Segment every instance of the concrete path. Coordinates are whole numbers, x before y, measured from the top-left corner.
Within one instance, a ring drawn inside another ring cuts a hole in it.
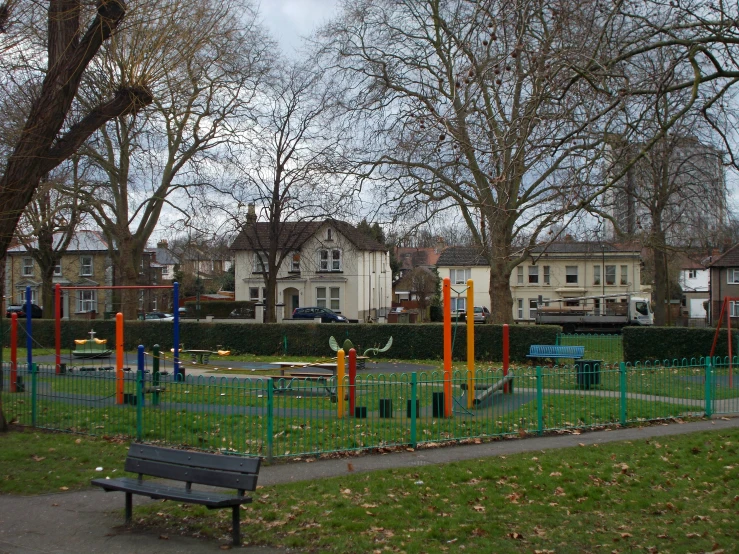
[[[83,553],[131,553],[154,554],[216,552],[229,541],[210,541],[180,536],[157,530],[127,529],[121,525],[123,516],[123,495],[95,490],[85,490],[80,492],[52,494],[28,497],[0,496],[0,554]],[[484,444],[420,450],[379,455],[375,454],[319,461],[311,463],[296,462],[263,466],[258,482],[264,486],[348,475],[349,462],[354,473],[406,467],[415,467],[466,460],[490,458],[524,452],[541,451],[627,440],[636,441],[651,438],[739,427],[739,418],[717,418],[682,424],[654,424],[650,426],[522,439],[507,439]],[[245,546],[238,551],[253,554],[283,554],[289,550]],[[241,531],[248,542],[248,527],[244,526]],[[135,497],[134,503],[140,505],[147,500]]]

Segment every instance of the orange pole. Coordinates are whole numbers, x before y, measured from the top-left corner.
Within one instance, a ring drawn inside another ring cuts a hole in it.
[[[10,339],[11,358],[10,375],[10,393],[17,392],[17,326],[18,322],[17,313],[13,312],[11,316]]]
[[[124,385],[123,364],[124,360],[123,321],[123,314],[119,312],[116,315],[116,403],[122,406],[124,398]]]
[[[443,280],[444,330],[444,411],[445,417],[452,417],[452,399],[451,378],[452,356],[451,313],[451,287],[450,278],[446,277]]]
[[[344,418],[344,388],[343,384],[345,375],[345,353],[343,349],[340,349],[337,353],[337,414],[339,418]]]
[[[475,366],[474,329],[474,283],[472,279],[467,279],[467,315],[466,319],[467,327],[467,365],[468,377],[467,406],[469,410],[474,407],[475,389]]]

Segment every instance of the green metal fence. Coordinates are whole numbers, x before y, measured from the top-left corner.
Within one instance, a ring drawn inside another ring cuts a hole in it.
[[[354,388],[355,410],[350,410],[348,379],[338,386],[335,377],[316,382],[264,377],[237,378],[191,377],[176,382],[169,374],[156,378],[148,373],[132,371],[124,373],[124,404],[116,404],[116,379],[113,371],[74,371],[57,375],[50,366],[18,366],[19,388],[11,393],[9,363],[3,363],[2,401],[7,418],[24,425],[92,435],[115,436],[142,441],[271,458],[469,440],[513,435],[538,434],[555,430],[580,429],[675,417],[739,413],[739,379],[734,382],[737,360],[717,359],[675,360],[658,364],[638,364],[581,362],[573,365],[549,367],[525,367],[514,370],[507,394],[501,369],[477,370],[471,407],[468,402],[468,375],[458,370],[451,375],[452,416],[444,417],[444,375],[440,372],[358,376]],[[344,396],[345,417],[338,417],[338,401]]]

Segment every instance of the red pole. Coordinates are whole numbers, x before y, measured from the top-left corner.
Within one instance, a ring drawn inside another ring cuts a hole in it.
[[[452,417],[452,396],[451,377],[452,355],[451,318],[451,287],[450,278],[446,277],[443,280],[443,307],[444,311],[443,316],[444,364],[444,411],[445,417]]]
[[[509,365],[509,325],[504,323],[503,328],[503,375],[504,377],[508,375]],[[509,387],[507,381],[504,385],[504,394],[509,394]]]
[[[10,383],[10,392],[17,392],[17,326],[18,322],[17,313],[13,312],[11,316],[10,342],[11,352]]]
[[[61,334],[60,330],[61,322],[61,285],[56,283],[55,290],[55,360],[56,372],[58,375],[61,371]]]
[[[357,367],[357,357],[355,348],[351,348],[349,351],[349,414],[351,418],[355,413],[355,384]]]

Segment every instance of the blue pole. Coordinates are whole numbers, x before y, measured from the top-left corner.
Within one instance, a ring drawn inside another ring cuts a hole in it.
[[[26,323],[27,345],[27,358],[28,370],[30,373],[32,366],[32,313],[31,290],[31,286],[26,286]]]
[[[179,354],[180,335],[179,320],[179,282],[173,282],[173,293],[174,319],[173,323],[174,325],[174,352],[173,356],[174,360],[174,376],[175,382],[179,380],[180,373]]]

